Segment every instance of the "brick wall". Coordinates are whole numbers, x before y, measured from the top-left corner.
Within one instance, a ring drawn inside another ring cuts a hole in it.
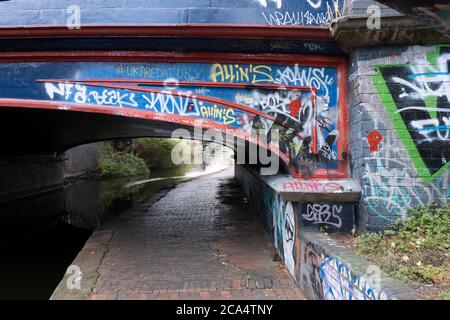
[[[407,216],[407,208],[427,203],[432,200],[436,202],[445,202],[450,196],[448,161],[450,160],[450,128],[449,113],[445,110],[450,110],[450,79],[448,75],[450,59],[450,45],[437,46],[386,47],[358,49],[350,55],[349,86],[350,132],[350,147],[352,176],[360,181],[363,192],[360,209],[360,229],[380,230],[398,218]]]

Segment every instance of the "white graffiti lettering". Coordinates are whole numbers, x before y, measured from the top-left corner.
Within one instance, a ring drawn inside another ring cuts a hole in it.
[[[340,229],[342,225],[342,221],[339,215],[341,214],[342,210],[342,205],[318,204],[308,204],[306,213],[302,214],[303,218],[308,221],[313,222],[313,224],[327,224],[333,226]]]

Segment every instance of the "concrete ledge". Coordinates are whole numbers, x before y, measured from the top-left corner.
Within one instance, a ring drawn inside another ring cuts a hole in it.
[[[331,31],[334,38],[345,52],[349,52],[358,47],[362,47],[386,45],[422,45],[438,43],[445,43],[450,40],[440,32],[436,30],[436,26],[425,24],[417,19],[401,15],[389,15],[381,17],[381,29],[369,30],[367,26],[369,15],[361,15],[359,16],[344,16],[334,21],[331,25]]]
[[[297,202],[310,202],[327,201],[344,202],[355,202],[359,201],[361,194],[361,189],[360,185],[356,180],[350,179],[295,179],[287,175],[280,174],[273,176],[263,176],[258,174],[257,169],[246,166],[245,169],[253,175],[261,180],[271,188],[278,194],[288,201]]]

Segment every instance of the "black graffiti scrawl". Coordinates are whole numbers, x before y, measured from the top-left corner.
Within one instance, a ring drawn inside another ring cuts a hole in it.
[[[402,139],[415,165],[419,175],[423,178],[432,178],[449,166],[450,156],[450,46],[441,46],[435,54],[428,55],[429,64],[421,65],[415,65],[379,66],[380,75],[376,76],[374,80],[386,109],[390,113],[393,125]]]

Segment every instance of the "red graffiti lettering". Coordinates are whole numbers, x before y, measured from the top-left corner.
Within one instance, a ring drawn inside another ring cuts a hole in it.
[[[323,183],[316,181],[310,181],[306,182],[298,181],[292,182],[287,182],[283,184],[283,191],[295,191],[308,192],[327,193],[339,191],[343,191],[343,187],[339,183],[335,182],[331,182]]]

